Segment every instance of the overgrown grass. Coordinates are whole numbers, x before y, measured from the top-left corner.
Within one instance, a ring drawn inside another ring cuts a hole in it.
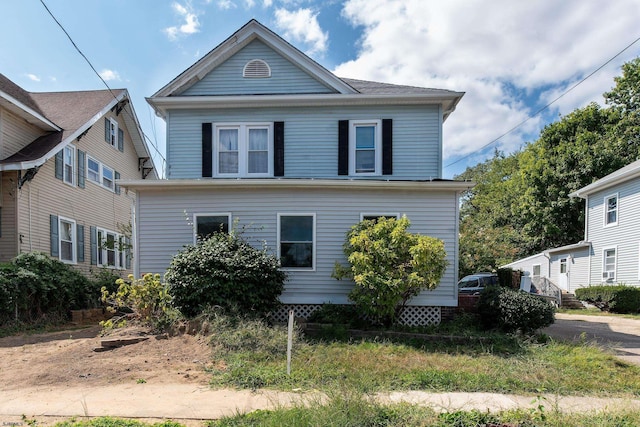
[[[603,311],[597,308],[574,309],[560,308],[556,310],[559,313],[571,314],[582,315],[605,316],[609,316],[625,318],[640,320],[640,313],[636,314],[622,314],[614,313]]]
[[[183,427],[183,425],[179,423],[171,421],[167,421],[152,424],[130,419],[126,419],[107,417],[99,417],[101,418],[85,419],[80,420],[72,419],[62,422],[56,423],[54,427]],[[25,423],[31,426],[37,426],[37,419],[33,420],[25,420]]]
[[[488,392],[528,394],[543,392],[562,394],[640,396],[640,368],[622,361],[594,345],[562,343],[542,338],[538,340],[500,334],[475,334],[462,341],[451,341],[446,337],[434,340],[406,339],[308,340],[297,334],[294,347],[291,375],[286,376],[286,330],[282,327],[268,327],[258,321],[240,321],[225,324],[229,320],[221,320],[212,326],[215,367],[211,371],[213,385],[255,389],[259,388],[325,390],[347,387],[362,393],[397,390],[420,390],[438,392]]]
[[[0,338],[21,334],[36,334],[56,331],[70,328],[69,322],[67,318],[62,316],[53,316],[53,315],[46,318],[41,318],[32,322],[14,321],[8,321],[0,324]]]

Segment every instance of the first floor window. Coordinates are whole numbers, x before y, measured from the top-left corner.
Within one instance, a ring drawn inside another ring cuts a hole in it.
[[[603,251],[603,281],[610,280],[615,280],[616,266],[616,248],[605,248]]]
[[[532,278],[539,278],[541,274],[541,265],[539,264],[535,264],[537,265],[533,265],[532,272]]]
[[[76,225],[75,221],[59,218],[59,255],[61,261],[70,262],[75,262],[75,249]]]
[[[105,267],[124,268],[124,241],[122,236],[117,233],[102,229],[97,229],[97,240],[98,244],[97,253],[97,265]]]
[[[315,215],[311,214],[278,214],[278,254],[281,262],[281,266],[285,268],[295,268],[314,269],[315,238]]]
[[[194,228],[196,241],[205,239],[217,232],[228,233],[230,226],[230,214],[194,214]]]

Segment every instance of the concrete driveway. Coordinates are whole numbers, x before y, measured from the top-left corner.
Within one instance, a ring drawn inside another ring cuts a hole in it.
[[[578,342],[582,341],[595,342],[604,347],[613,349],[619,358],[634,364],[640,365],[640,320],[611,316],[598,316],[557,313],[555,323],[540,331],[553,338]]]

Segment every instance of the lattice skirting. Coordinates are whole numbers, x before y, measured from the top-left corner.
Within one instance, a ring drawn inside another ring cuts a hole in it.
[[[442,320],[441,311],[441,307],[437,306],[406,306],[399,319],[401,324],[409,326],[423,326],[439,324]],[[288,305],[283,305],[278,311],[273,314],[273,321],[280,323],[287,323],[289,310],[293,310],[295,317],[307,319],[315,310],[320,308],[321,304],[290,304]]]

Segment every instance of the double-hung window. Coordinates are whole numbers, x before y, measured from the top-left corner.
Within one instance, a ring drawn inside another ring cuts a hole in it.
[[[124,268],[125,264],[125,256],[124,237],[116,233],[105,229],[97,228],[97,241],[98,245],[97,250],[97,264],[103,267]]]
[[[63,154],[63,181],[71,185],[75,185],[75,163],[76,151],[74,147],[68,144],[64,149]]]
[[[619,195],[616,194],[605,197],[604,203],[605,211],[605,226],[617,225],[618,219],[618,196]]]
[[[350,120],[349,137],[350,162],[349,169],[350,175],[380,175],[382,172],[382,152],[381,141],[382,139],[381,120]]]
[[[91,181],[108,189],[114,192],[114,170],[95,159],[87,156],[87,178]]]
[[[111,145],[115,147],[117,147],[118,143],[118,125],[117,121],[109,117],[108,121],[108,125],[109,127],[107,132],[108,138],[107,142]]]
[[[315,267],[315,214],[278,214],[278,255],[282,268],[313,270]]]
[[[59,247],[59,256],[61,261],[71,263],[76,263],[76,225],[75,221],[60,217],[58,219]]]
[[[228,233],[230,228],[230,223],[231,213],[221,213],[219,214],[194,214],[194,240],[196,241],[205,239],[217,232]]]
[[[214,137],[215,142],[214,159],[215,168],[217,176],[241,176],[256,177],[273,175],[273,161],[272,124],[224,124],[216,125]]]
[[[616,271],[617,255],[616,257],[617,248],[615,247],[603,248],[603,270],[602,280],[605,281],[611,280],[615,280],[616,276]]]

